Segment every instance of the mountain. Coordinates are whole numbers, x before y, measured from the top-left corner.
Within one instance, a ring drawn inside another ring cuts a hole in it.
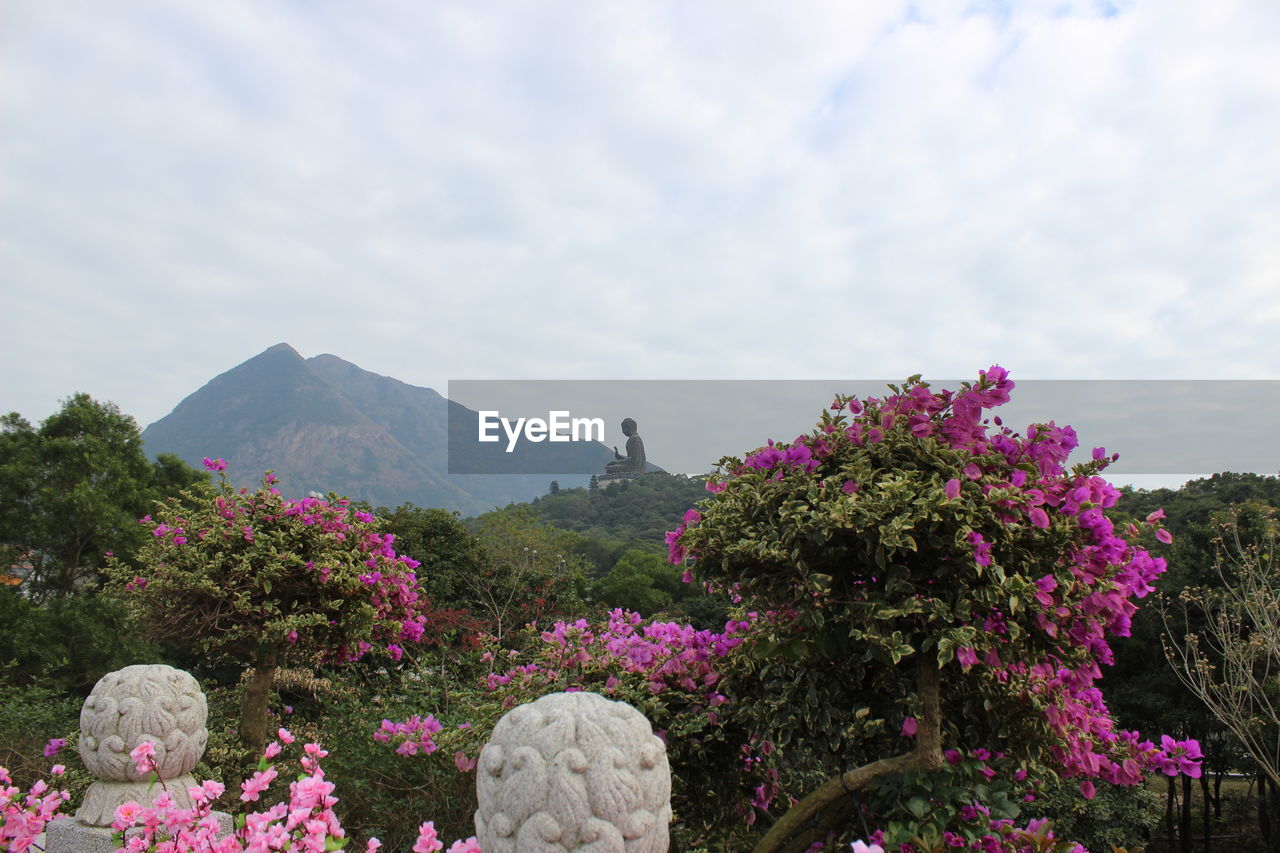
[[[250,486],[269,468],[291,494],[334,491],[376,505],[394,507],[405,502],[474,514],[543,494],[554,477],[566,486],[586,483],[587,475],[503,474],[449,475],[449,425],[475,424],[476,414],[432,390],[366,371],[329,353],[306,359],[283,342],[220,375],[183,400],[170,414],[147,427],[142,434],[148,455],[171,452],[197,467],[203,457],[227,459],[233,483]],[[599,442],[524,443],[516,451],[537,470],[601,471],[614,454]],[[494,470],[502,447],[455,442],[455,453],[469,453],[467,470]]]

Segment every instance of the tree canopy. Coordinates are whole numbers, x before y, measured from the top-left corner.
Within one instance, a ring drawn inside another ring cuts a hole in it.
[[[84,586],[97,583],[107,552],[125,557],[143,543],[146,534],[135,521],[148,511],[152,501],[208,478],[172,455],[163,454],[153,463],[145,457],[137,423],[111,402],[97,402],[87,394],[78,393],[64,401],[61,409],[35,427],[15,412],[0,419],[0,571],[20,579],[25,594],[36,600],[69,595]]]
[[[721,461],[725,476],[707,486],[713,493],[668,536],[672,562],[689,561],[696,578],[725,590],[767,617],[758,655],[796,661],[848,686],[846,701],[829,727],[838,730],[862,719],[901,720],[916,749],[839,772],[777,820],[758,850],[800,849],[813,839],[811,822],[824,812],[848,812],[849,794],[890,774],[941,770],[944,746],[1007,753],[1049,773],[1079,778],[1087,796],[1095,780],[1137,785],[1148,767],[1198,772],[1196,744],[1165,742],[1160,747],[1116,727],[1094,683],[1113,658],[1108,638],[1128,634],[1136,603],[1165,569],[1165,561],[1122,537],[1106,514],[1120,494],[1098,474],[1113,458],[1097,447],[1088,461],[1065,468],[1078,439],[1072,428],[1049,423],[1031,425],[1023,436],[983,413],[1007,401],[1014,386],[1004,370],[995,365],[956,391],[935,391],[917,375],[882,398],[837,397],[812,433]]]

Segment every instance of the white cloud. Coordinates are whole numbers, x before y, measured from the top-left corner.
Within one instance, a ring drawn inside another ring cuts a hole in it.
[[[327,350],[372,370],[436,388],[457,377],[749,377],[965,375],[996,361],[1031,377],[1274,376],[1278,343],[1268,330],[1280,314],[1280,164],[1274,154],[1280,74],[1271,57],[1280,15],[1268,0],[1225,2],[1072,3],[530,4],[486,8],[470,3],[139,3],[7,4],[0,14],[0,255],[9,309],[0,324],[0,357],[25,369],[4,379],[0,406],[40,418],[76,389],[115,400],[147,423],[216,373],[283,339],[308,355]]]

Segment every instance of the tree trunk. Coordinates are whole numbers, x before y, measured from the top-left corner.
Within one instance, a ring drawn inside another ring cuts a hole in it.
[[[1272,830],[1268,805],[1269,798],[1268,793],[1269,781],[1263,771],[1259,770],[1257,790],[1257,808],[1259,828],[1266,849],[1272,849]]]
[[[1203,849],[1204,853],[1211,853],[1211,836],[1212,832],[1210,803],[1211,799],[1211,793],[1208,775],[1202,772],[1200,783],[1202,798],[1202,815]]]
[[[842,821],[843,817],[852,812],[851,795],[881,776],[916,768],[929,772],[939,770],[943,764],[941,733],[940,672],[932,660],[920,655],[917,666],[917,693],[923,707],[912,752],[877,761],[829,779],[783,814],[754,849],[754,853],[797,853],[808,849]],[[830,810],[837,813],[822,815]]]
[[[1222,817],[1222,801],[1221,788],[1223,779],[1226,774],[1223,770],[1214,774],[1214,790],[1213,799],[1214,819],[1220,821]]]
[[[249,750],[254,761],[262,754],[266,742],[268,700],[278,662],[278,654],[274,648],[259,652],[252,675],[244,690],[241,709],[241,742]]]
[[[1166,809],[1165,814],[1165,828],[1169,850],[1173,851],[1175,843],[1175,824],[1174,820],[1176,796],[1176,783],[1174,777],[1167,777]]]
[[[1191,776],[1182,775],[1182,803],[1179,832],[1180,836],[1180,847],[1181,853],[1192,853],[1193,840],[1192,836],[1193,832],[1191,811],[1192,807],[1192,795]]]

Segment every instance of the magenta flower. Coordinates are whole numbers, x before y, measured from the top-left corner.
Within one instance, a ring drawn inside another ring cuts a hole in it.
[[[992,547],[991,543],[986,542],[982,534],[976,531],[971,531],[966,540],[974,547],[974,558],[977,565],[985,567],[990,565],[992,561],[991,552]]]
[[[945,494],[948,499],[954,499],[959,496],[961,489],[961,484],[959,479],[953,478],[948,480],[945,486]]]
[[[916,718],[909,716],[904,719],[901,730],[902,737],[914,737],[918,729],[918,724]]]
[[[62,738],[51,738],[44,748],[43,754],[47,757],[52,757],[57,755],[62,748],[66,746],[66,740]]]

